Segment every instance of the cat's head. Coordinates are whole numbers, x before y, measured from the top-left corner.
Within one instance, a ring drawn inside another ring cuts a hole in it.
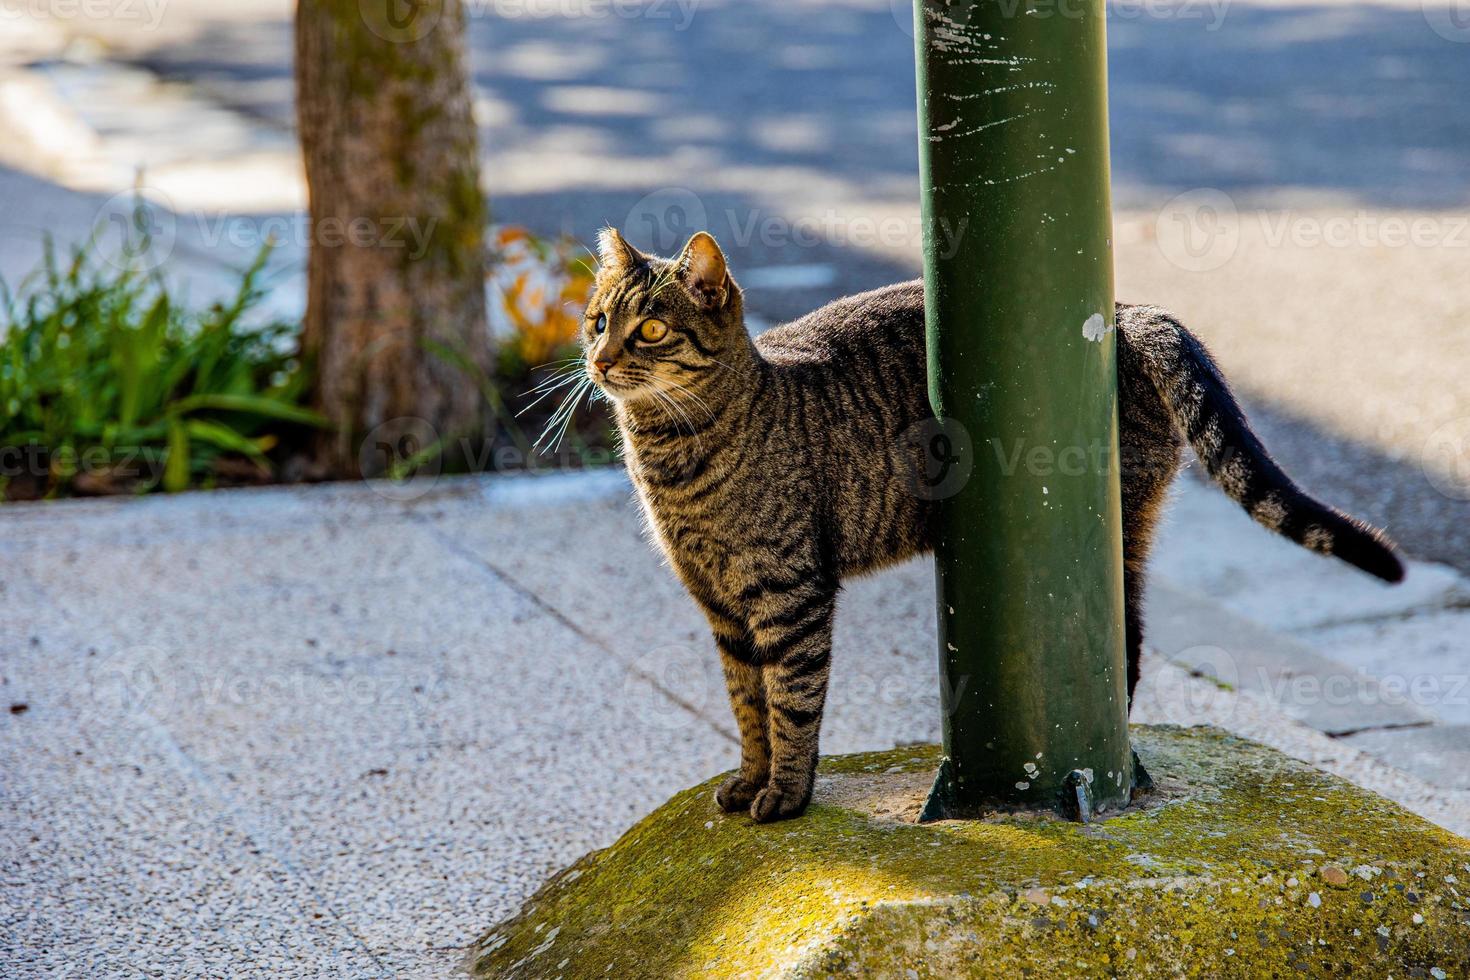
[[[648,255],[629,245],[615,229],[607,228],[599,236],[600,267],[593,294],[586,309],[581,336],[587,371],[593,382],[617,402],[628,404],[703,388],[750,346],[744,325],[741,291],[729,274],[726,259],[714,238],[704,231],[693,235],[678,257],[671,260]]]

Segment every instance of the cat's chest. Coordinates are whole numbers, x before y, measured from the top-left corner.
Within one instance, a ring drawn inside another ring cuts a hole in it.
[[[672,560],[695,560],[714,561],[731,550],[729,536],[723,532],[728,530],[728,519],[722,519],[722,511],[707,500],[700,506],[690,506],[684,501],[670,501],[666,495],[635,481],[639,501],[648,527],[660,549]]]
[[[625,460],[650,538],[688,585],[698,591],[722,592],[722,584],[739,562],[743,550],[745,514],[734,482],[723,478],[709,458],[639,444],[642,440],[627,438],[624,445]]]
[[[686,583],[700,591],[722,592],[722,585],[740,563],[741,548],[740,535],[733,533],[734,524],[726,513],[707,497],[694,507],[684,500],[670,500],[667,495],[634,480],[650,538]]]

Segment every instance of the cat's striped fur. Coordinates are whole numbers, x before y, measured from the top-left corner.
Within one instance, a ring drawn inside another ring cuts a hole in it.
[[[588,372],[613,401],[628,467],[655,539],[711,624],[742,737],[741,767],[716,794],[721,807],[764,821],[800,814],[810,800],[829,668],[833,610],[841,581],[931,549],[935,503],[912,491],[919,450],[904,447],[904,433],[932,416],[927,397],[922,283],[911,282],[843,299],[752,340],[744,327],[742,297],[713,238],[701,232],[675,261],[645,256],[609,229],[600,240],[602,266],[583,332]],[[1308,497],[1276,466],[1251,430],[1218,370],[1196,338],[1161,308],[1120,305],[1117,310],[1129,696],[1138,680],[1143,570],[1164,493],[1179,468],[1186,438],[1216,481],[1260,523],[1314,550],[1332,554],[1393,582],[1403,569],[1383,534]]]

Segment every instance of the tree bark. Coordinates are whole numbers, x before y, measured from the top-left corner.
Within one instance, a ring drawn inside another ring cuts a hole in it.
[[[323,461],[333,476],[379,475],[399,457],[425,447],[401,446],[401,430],[451,441],[479,433],[487,411],[474,373],[488,370],[491,362],[484,292],[486,203],[479,182],[478,144],[464,54],[464,15],[460,0],[299,0],[296,22],[297,113],[310,199],[308,296],[302,348],[315,370],[314,404],[335,426],[323,442]],[[365,437],[396,429],[388,441]]]

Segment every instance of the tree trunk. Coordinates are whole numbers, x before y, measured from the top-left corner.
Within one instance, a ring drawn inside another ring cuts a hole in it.
[[[475,375],[491,365],[484,290],[486,205],[479,181],[477,142],[464,54],[464,17],[460,0],[299,0],[296,23],[297,112],[310,198],[311,234],[303,350],[315,369],[314,404],[336,427],[324,440],[324,462],[333,476],[378,475],[403,456],[424,448],[424,439],[441,438],[447,444],[482,431],[486,410]]]

